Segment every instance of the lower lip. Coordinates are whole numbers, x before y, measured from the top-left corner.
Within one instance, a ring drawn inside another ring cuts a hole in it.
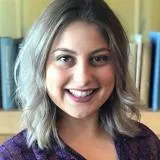
[[[94,91],[91,95],[84,97],[76,97],[67,91],[66,92],[67,94],[74,102],[83,103],[91,101],[91,100],[97,91]]]

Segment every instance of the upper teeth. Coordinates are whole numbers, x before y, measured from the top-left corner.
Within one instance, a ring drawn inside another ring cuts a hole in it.
[[[94,90],[83,91],[73,90],[69,90],[71,94],[72,93],[74,96],[79,97],[84,97],[90,95],[93,91]]]

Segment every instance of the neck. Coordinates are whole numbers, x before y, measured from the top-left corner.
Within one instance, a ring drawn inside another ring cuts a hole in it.
[[[89,117],[81,119],[76,118],[68,116],[65,116],[59,121],[58,126],[58,131],[61,138],[64,139],[71,137],[88,136],[88,137],[90,136],[94,137],[99,135],[103,132],[104,132],[103,130],[98,123],[98,114],[95,115],[90,117]]]

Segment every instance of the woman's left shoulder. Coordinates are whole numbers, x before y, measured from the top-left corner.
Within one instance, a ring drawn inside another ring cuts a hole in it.
[[[140,153],[139,154],[142,159],[142,157],[145,158],[147,160],[160,160],[160,140],[156,134],[151,130],[153,129],[151,129],[144,124],[139,122],[136,122],[140,130],[138,134],[134,137],[133,136],[132,143],[131,147],[133,146],[138,148],[136,149],[138,149]]]
[[[138,122],[137,121],[138,127],[139,125],[140,130],[139,134],[136,136],[138,140],[140,143],[140,148],[143,148],[147,152],[151,153],[149,154],[151,155],[155,158],[149,158],[155,160],[160,160],[160,140],[156,134],[148,127],[142,123]]]
[[[136,122],[140,130],[136,137],[138,138],[141,137],[143,139],[142,137],[144,137],[145,140],[147,137],[148,141],[149,139],[158,143],[160,143],[160,141],[156,134],[152,131],[153,130],[144,124],[139,122]]]
[[[153,132],[151,128],[150,128],[144,124],[139,122],[136,122],[139,129],[140,129],[136,136],[131,139],[136,142],[137,140],[137,144],[138,142],[140,146],[148,146],[153,149],[155,148],[155,147],[159,149],[160,152],[160,140],[157,135]]]
[[[120,154],[122,158],[120,159],[128,159],[126,158],[133,160],[137,159],[154,160],[160,160],[160,140],[156,135],[150,128],[143,124],[139,122],[136,122],[137,125],[140,130],[134,137],[132,137],[124,135],[120,135],[117,139],[117,143],[116,143],[119,153]]]

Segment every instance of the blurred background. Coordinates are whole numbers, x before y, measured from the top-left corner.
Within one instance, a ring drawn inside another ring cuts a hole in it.
[[[140,33],[144,35],[147,37],[148,32],[154,30],[160,30],[160,22],[159,18],[160,12],[159,5],[160,7],[160,1],[158,0],[105,0],[115,12],[118,17],[119,17],[127,32],[129,36],[135,34]],[[0,0],[0,36],[7,36],[15,38],[19,38],[24,36],[34,21],[40,14],[43,9],[49,4],[51,0]]]

